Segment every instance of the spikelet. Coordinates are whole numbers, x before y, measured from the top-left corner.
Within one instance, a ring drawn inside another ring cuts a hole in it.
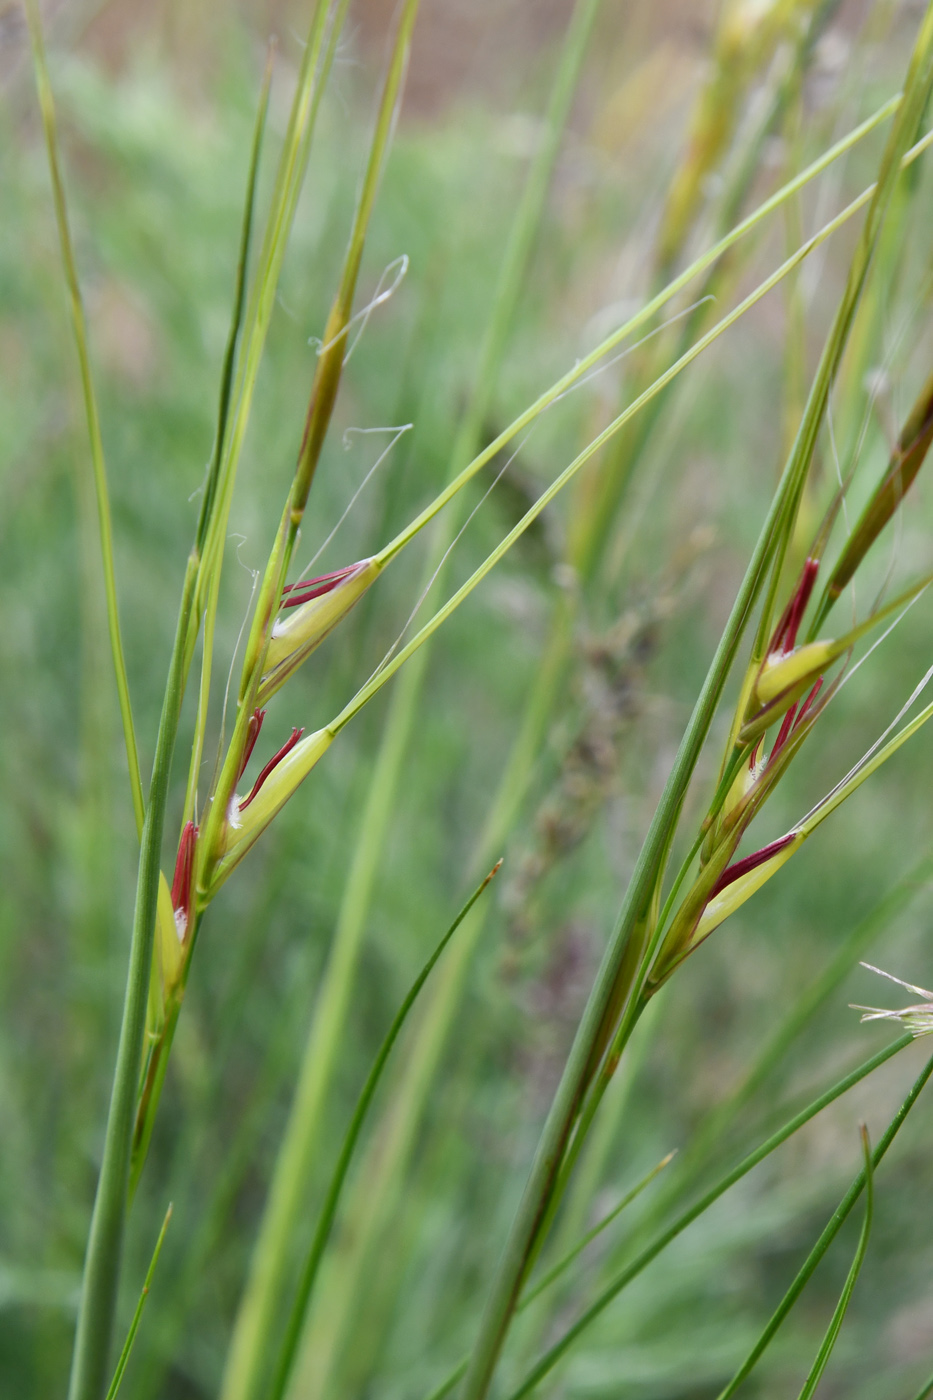
[[[155,1041],[161,1032],[165,1018],[165,1005],[170,987],[175,984],[183,962],[183,955],[177,933],[169,886],[164,873],[160,871],[156,923],[148,997],[146,1030],[150,1040]]]
[[[697,924],[689,944],[689,951],[694,948],[743,904],[795,854],[806,837],[801,833],[792,832],[727,868],[710,897]]]
[[[283,609],[295,609],[275,622],[266,654],[264,670],[256,702],[261,707],[304,662],[342,620],[380,574],[383,565],[371,557],[328,575],[293,587],[283,603]]]
[[[780,698],[786,707],[802,695],[841,653],[840,644],[833,641],[816,641],[797,648],[786,656],[768,657],[763,664],[754,689],[752,703],[758,707],[770,707]],[[769,724],[778,716],[771,715]]]
[[[700,943],[768,881],[797,850],[806,838],[806,833],[794,830],[740,860],[728,864],[742,833],[734,833],[719,846],[685,897],[666,935],[651,976],[651,982],[656,987],[665,980],[679,963],[698,947]]]
[[[323,728],[302,739],[300,730],[293,731],[292,737],[263,771],[247,796],[233,795],[223,833],[220,856],[211,885],[211,894],[227,877],[300,785],[330,746],[334,736],[331,730]]]

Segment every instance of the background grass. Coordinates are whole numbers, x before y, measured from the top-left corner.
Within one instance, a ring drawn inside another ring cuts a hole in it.
[[[351,1191],[311,1328],[333,1352],[328,1374],[307,1362],[295,1395],[409,1397],[431,1390],[472,1339],[484,1290],[616,906],[780,466],[788,398],[786,299],[775,293],[694,367],[665,412],[631,496],[624,567],[587,607],[568,683],[534,776],[399,1199],[386,1214],[358,1288],[341,1312],[365,1190]],[[136,844],[110,672],[85,449],[42,145],[17,13],[9,9],[0,124],[0,703],[2,707],[0,837],[0,1376],[9,1395],[51,1396],[64,1386],[125,968]],[[87,22],[65,9],[49,35],[71,206],[110,467],[120,599],[144,775],[148,770],[176,597],[211,436],[266,15],[166,8],[145,22],[117,3]],[[216,1394],[227,1339],[338,907],[386,702],[380,698],[347,733],[222,896],[204,933],[128,1243],[121,1327],[128,1322],[168,1199],[176,1209],[125,1386],[130,1396],[191,1397]],[[517,4],[498,17],[431,6],[363,264],[364,300],[391,259],[407,252],[411,271],[354,350],[304,531],[302,563],[325,537],[387,439],[354,431],[412,422],[320,562],[334,568],[377,547],[444,481],[514,204],[554,62],[560,7],[541,25]],[[630,1109],[616,1128],[610,1101],[577,1215],[581,1229],[704,1121],[856,925],[930,849],[930,736],[921,734],[698,954],[662,997],[642,1054],[612,1093]],[[326,1129],[334,1151],[367,1066],[410,980],[463,898],[472,852],[544,644],[567,517],[557,508],[439,635],[379,877]],[[608,3],[601,18],[491,411],[489,437],[600,336],[608,309],[645,296],[660,199],[678,158],[707,40],[708,15],[654,15]],[[550,1384],[564,1395],[696,1400],[716,1394],[742,1358],[859,1160],[858,1117],[878,1131],[920,1065],[912,1050],[819,1119],[701,1220],[595,1326]],[[221,656],[228,659],[291,472],[314,352],[339,267],[364,150],[385,20],[374,5],[357,13],[324,107],[270,334],[236,502],[220,614]],[[878,1182],[875,1233],[824,1393],[909,1399],[933,1364],[933,1236],[928,1209],[931,1110],[922,1101]],[[916,21],[910,7],[841,7],[803,89],[798,145],[770,143],[755,184],[760,195],[895,90]],[[773,834],[805,812],[877,736],[929,662],[930,605],[923,599],[836,705],[774,802]],[[863,367],[884,374],[853,496],[865,495],[931,362],[927,276],[930,185],[924,168],[900,223],[907,264],[879,309]],[[326,722],[392,644],[416,600],[421,562],[412,550],[269,709],[270,734]],[[846,1004],[886,996],[854,968],[716,1149],[723,1163],[757,1141],[788,1107],[882,1043]],[[622,387],[612,369],[550,412],[455,548],[450,580],[460,581],[612,410]],[[855,1248],[855,1220],[748,1388],[762,1398],[797,1393]],[[911,981],[931,981],[930,896],[923,890],[885,926],[868,956]],[[664,1177],[567,1279],[560,1306],[574,1313],[667,1185]],[[844,278],[847,233],[800,282],[812,362]],[[805,231],[872,179],[876,138],[800,201]],[[929,568],[932,498],[923,475],[898,525],[898,576]],[[302,17],[283,14],[272,140],[280,139]],[[512,1342],[516,1379],[550,1333],[529,1315]],[[780,218],[759,242],[748,286],[783,255]],[[890,556],[890,534],[876,551],[879,580]]]

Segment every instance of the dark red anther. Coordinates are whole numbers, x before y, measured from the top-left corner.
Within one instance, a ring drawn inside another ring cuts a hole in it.
[[[246,768],[261,730],[266,711],[257,708],[254,712],[249,721],[246,741],[237,781],[241,777]]]
[[[793,729],[798,706],[794,704],[788,710],[785,715],[780,729],[771,750],[770,758],[774,758],[780,751]]]
[[[295,607],[330,592],[359,568],[359,563],[353,563],[334,572],[311,579],[284,585],[282,592],[281,610]]]
[[[268,777],[275,768],[299,741],[304,731],[303,728],[294,728],[290,738],[265,766],[260,772],[252,789],[246,798],[239,803],[240,810],[245,809],[255,798]]]
[[[781,652],[785,655],[794,649],[798,630],[815,584],[820,564],[820,560],[808,557],[804,565],[799,582],[774,632],[769,649],[770,654]]]
[[[764,863],[796,839],[797,832],[790,832],[757,851],[727,867],[720,876],[709,896],[710,900],[735,881]]]
[[[796,721],[795,728],[801,724],[816,698],[823,684],[823,677],[820,677],[813,686],[802,704]]]
[[[180,839],[171,891],[171,900],[174,913],[183,915],[186,927],[190,911],[194,853],[199,829],[193,822],[189,821],[184,827]]]

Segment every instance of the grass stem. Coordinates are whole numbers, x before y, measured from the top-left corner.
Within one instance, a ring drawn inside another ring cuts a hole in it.
[[[54,100],[48,73],[42,29],[37,0],[25,0],[32,46],[37,87],[47,151],[62,262],[69,298],[89,440],[98,516],[100,554],[103,572],[109,639],[124,737],[132,802],[138,837],[142,836],[144,817],[144,798],[119,618],[114,558],[111,508],[99,414],[91,369],[85,317],[69,223],[63,180],[60,165]]]

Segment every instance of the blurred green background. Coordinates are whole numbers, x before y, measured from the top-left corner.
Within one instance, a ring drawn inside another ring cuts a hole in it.
[[[410,1149],[401,1194],[385,1202],[360,1259],[356,1229],[393,1120],[377,1111],[312,1324],[312,1345],[295,1396],[418,1398],[440,1380],[472,1338],[488,1277],[630,869],[779,472],[797,388],[788,343],[796,314],[811,369],[845,272],[849,230],[806,267],[794,294],[775,292],[680,380],[644,450],[611,539],[615,567],[585,597],[571,666],[490,901],[490,915]],[[85,435],[24,22],[16,5],[0,9],[0,773],[0,1392],[20,1398],[63,1394],[118,1025],[134,887],[135,841],[107,643]],[[46,16],[73,228],[90,326],[112,493],[121,612],[144,772],[148,772],[181,579],[212,435],[251,131],[267,36],[280,45],[260,200],[266,199],[307,17],[302,7],[62,4]],[[129,1231],[120,1328],[127,1323],[167,1201],[176,1207],[125,1394],[176,1400],[213,1395],[341,898],[387,705],[385,694],[342,737],[212,909],[199,945],[149,1163]],[[360,301],[396,257],[409,256],[408,276],[368,323],[349,364],[304,532],[302,563],[314,553],[391,437],[384,429],[410,423],[321,558],[322,570],[371,553],[445,481],[519,187],[536,143],[568,4],[425,1],[403,110],[367,247]],[[905,882],[864,955],[910,981],[930,984],[931,743],[924,732],[825,825],[788,868],[720,930],[663,993],[608,1106],[566,1243],[670,1149],[683,1148],[864,918]],[[561,588],[567,512],[560,502],[438,636],[379,872],[324,1139],[334,1150],[371,1057],[412,977],[471,886],[471,855],[522,714]],[[647,294],[663,195],[683,153],[687,116],[708,68],[713,6],[605,2],[596,28],[486,426],[489,438]],[[546,1394],[691,1400],[715,1396],[744,1355],[859,1162],[858,1120],[879,1134],[922,1061],[920,1044],[835,1106],[720,1203],[613,1306],[550,1381]],[[315,355],[347,235],[392,7],[374,0],[354,6],[322,114],[276,307],[234,508],[218,652],[226,668],[292,472]],[[877,1229],[823,1395],[909,1400],[933,1364],[933,1106],[922,1100],[878,1181]],[[831,16],[785,124],[763,144],[745,208],[896,90],[920,10],[913,4],[843,4]],[[854,493],[864,495],[930,366],[929,181],[921,164],[865,339],[864,364],[845,404],[868,423]],[[931,604],[924,597],[840,697],[773,805],[764,841],[808,810],[888,724],[930,662]],[[425,545],[415,546],[270,708],[269,734],[326,722],[393,644],[418,599]],[[851,969],[717,1146],[728,1163],[796,1105],[884,1042],[846,1004],[897,998],[856,966]],[[448,587],[464,578],[625,396],[624,365],[610,368],[548,413],[469,524],[449,560]],[[797,1394],[855,1247],[853,1220],[746,1390],[764,1398]],[[575,1312],[653,1209],[666,1177],[572,1274],[547,1321],[522,1323],[507,1374]],[[933,496],[924,475],[873,564],[905,581],[930,566]],[[801,199],[798,216],[809,231],[873,178],[877,134]],[[790,230],[778,217],[735,273],[745,291],[783,257]],[[708,242],[729,154],[708,177],[694,243]],[[826,438],[815,497],[824,500],[836,471]],[[697,812],[719,756],[712,745],[697,786]],[[749,84],[738,141],[767,71]],[[494,480],[489,472],[470,488],[472,507]],[[185,767],[179,760],[173,812],[180,811]]]

